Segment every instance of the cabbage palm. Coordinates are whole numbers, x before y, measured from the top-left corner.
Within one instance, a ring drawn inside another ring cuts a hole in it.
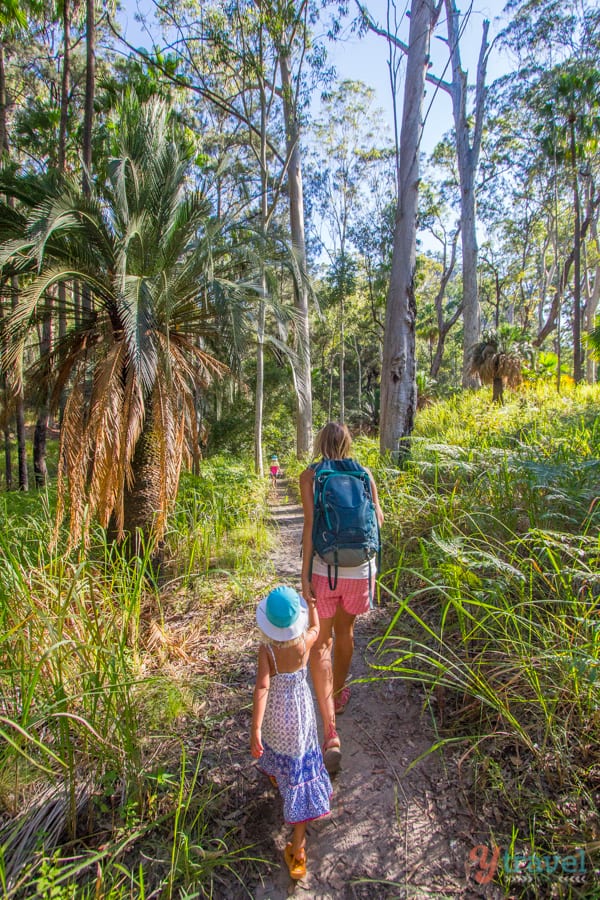
[[[39,379],[51,374],[55,404],[64,389],[68,394],[61,430],[58,495],[58,522],[68,501],[72,541],[86,534],[92,514],[105,526],[113,528],[119,540],[128,535],[162,537],[168,511],[175,496],[185,451],[196,438],[193,392],[227,370],[222,351],[228,346],[240,348],[246,313],[242,290],[226,277],[233,264],[225,249],[222,223],[211,217],[209,203],[203,195],[185,189],[191,154],[177,138],[171,114],[165,104],[155,100],[141,106],[130,99],[123,104],[115,155],[109,162],[107,183],[86,197],[74,183],[64,182],[40,201],[29,216],[24,238],[4,242],[1,263],[10,264],[28,276],[19,305],[7,325],[14,356],[44,313],[44,307],[55,284],[65,284],[69,328],[37,366]],[[91,301],[78,308],[78,284]],[[219,344],[219,359],[210,348]]]
[[[514,329],[508,327],[496,333],[489,331],[484,332],[481,339],[471,350],[469,362],[469,374],[479,376],[483,384],[492,384],[492,401],[503,405],[504,399],[504,387],[507,385],[512,388],[521,384],[523,364],[530,353],[530,347]]]

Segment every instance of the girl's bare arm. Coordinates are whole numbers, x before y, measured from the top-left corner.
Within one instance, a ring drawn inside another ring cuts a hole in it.
[[[251,732],[251,753],[254,758],[260,758],[264,751],[261,736],[261,731],[270,683],[270,669],[267,648],[262,644],[259,649],[257,669],[253,698],[253,710]]]
[[[316,600],[313,598],[307,600],[309,613],[308,618],[308,628],[305,635],[305,639],[306,649],[309,650],[318,638],[320,627],[320,622],[318,613]]]

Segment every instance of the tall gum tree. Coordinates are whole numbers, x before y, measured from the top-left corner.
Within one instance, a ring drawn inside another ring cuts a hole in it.
[[[426,75],[429,65],[430,40],[441,9],[430,0],[414,0],[411,7],[398,168],[398,199],[389,290],[386,310],[381,383],[380,446],[382,453],[388,452],[395,461],[404,449],[413,428],[416,408],[416,379],[415,334],[416,306],[414,287],[416,260],[416,240],[419,182],[419,156],[423,125],[422,113]]]
[[[309,5],[307,0],[302,0],[298,5],[282,3],[273,4],[272,15],[267,17],[266,22],[280,54],[279,59],[288,164],[288,187],[291,241],[300,275],[295,292],[295,303],[298,316],[297,329],[299,344],[299,362],[294,371],[297,410],[296,419],[296,449],[298,458],[307,457],[312,449],[312,387],[310,354],[309,287],[306,248],[302,170],[300,98],[302,64],[308,45],[308,21]]]
[[[287,157],[273,152],[272,135],[274,110],[282,93],[275,77],[279,66],[279,55],[277,47],[269,37],[267,26],[269,14],[256,4],[234,4],[230,9],[229,18],[233,30],[225,50],[217,33],[213,39],[213,50],[218,56],[220,66],[227,65],[230,75],[228,81],[241,101],[242,123],[245,127],[249,160],[253,160],[258,167],[259,245],[258,251],[260,287],[256,317],[256,376],[254,442],[255,470],[260,476],[264,474],[262,432],[263,428],[265,350],[269,343],[277,343],[280,350],[285,348],[268,329],[269,313],[274,314],[280,326],[290,318],[278,299],[271,270],[273,261],[277,255],[273,223],[280,204],[287,173],[285,164]],[[286,347],[285,351],[291,361],[293,372],[298,364],[298,357]],[[291,260],[291,271],[297,275],[295,261]],[[291,280],[296,284],[300,281],[297,276]]]
[[[477,265],[478,249],[476,227],[476,177],[480,155],[485,113],[487,64],[491,46],[488,41],[489,21],[484,19],[475,81],[473,111],[469,113],[468,104],[469,85],[467,71],[463,69],[461,60],[460,41],[462,31],[460,19],[461,15],[454,0],[444,0],[447,30],[447,43],[453,80],[447,81],[428,70],[425,79],[451,96],[461,194],[461,226],[463,293],[463,387],[476,387],[479,380],[472,374],[469,361],[471,348],[479,341],[480,327],[480,312],[477,281]],[[376,24],[366,8],[358,4],[365,22],[372,31],[385,37],[407,55],[409,47],[395,35]]]

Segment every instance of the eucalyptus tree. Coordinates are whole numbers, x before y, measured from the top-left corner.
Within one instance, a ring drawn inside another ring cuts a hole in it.
[[[600,235],[597,222],[594,218],[591,229],[591,237],[588,263],[585,267],[585,275],[583,284],[585,297],[585,330],[588,334],[594,329],[598,307],[600,303]],[[594,383],[596,379],[596,360],[587,352],[586,357],[586,378],[589,383]]]
[[[569,171],[572,194],[573,246],[573,315],[572,319],[573,341],[573,376],[576,383],[582,379],[582,354],[581,337],[582,315],[581,296],[582,224],[581,179],[592,179],[590,147],[595,149],[600,135],[600,68],[593,68],[578,61],[550,73],[551,84],[546,106],[546,120],[551,122],[551,129],[543,136],[542,141],[549,157],[553,157],[557,164],[565,167]],[[596,201],[592,194],[592,205],[600,206],[600,193]]]
[[[416,380],[415,337],[416,304],[414,290],[419,179],[419,152],[423,126],[423,105],[426,75],[429,67],[429,44],[441,9],[429,0],[414,0],[411,7],[398,169],[398,198],[390,280],[386,310],[381,385],[380,447],[382,452],[389,452],[394,460],[406,449],[407,440],[412,432],[416,407]]]
[[[263,47],[262,58],[269,61],[263,77],[269,100],[265,96],[268,128],[266,135],[267,158],[270,164],[269,184],[281,200],[283,185],[287,194],[290,239],[298,275],[294,288],[296,314],[297,362],[292,371],[297,405],[296,426],[298,455],[303,456],[310,452],[312,445],[312,397],[310,355],[309,310],[310,286],[307,266],[302,169],[302,129],[310,91],[306,71],[309,48],[315,66],[322,57],[311,43],[310,21],[317,15],[317,5],[311,0],[288,2],[281,0],[217,0],[210,4],[163,3],[153,0],[158,17],[168,35],[168,43],[179,55],[182,70],[170,73],[161,63],[160,54],[146,54],[147,61],[158,67],[164,76],[186,87],[207,102],[222,110],[247,129],[256,145],[262,142],[260,120],[254,101],[247,105],[247,98],[261,88],[251,76],[257,73],[253,62],[244,74],[245,86],[240,94],[239,81],[230,81],[231,52],[243,62],[234,43],[240,37],[236,27],[254,10]]]
[[[358,384],[360,395],[358,401],[359,423],[377,429],[379,422],[379,407],[382,354],[385,326],[384,321],[391,266],[396,208],[395,191],[396,180],[393,174],[377,167],[370,180],[370,203],[360,209],[356,218],[350,229],[350,239],[357,252],[357,296],[360,302],[353,301],[349,316],[352,320],[357,314],[361,317],[360,326],[352,334],[352,341],[362,376]]]
[[[267,313],[276,311],[279,325],[290,317],[280,315],[283,309],[276,296],[280,293],[274,271],[268,264],[274,260],[274,247],[282,237],[276,220],[287,172],[281,155],[273,164],[273,129],[274,107],[278,102],[277,71],[281,64],[279,50],[268,38],[267,22],[271,13],[263,11],[259,4],[233,4],[228,15],[234,31],[224,46],[221,35],[210,29],[205,37],[213,43],[221,65],[226,67],[228,82],[241,98],[243,113],[241,120],[247,128],[246,140],[249,157],[258,173],[258,229],[260,242],[261,294],[258,301],[256,320],[256,380],[254,438],[255,470],[263,475],[263,450],[262,441],[263,421],[265,344],[272,343],[286,354],[291,363],[295,383],[302,378],[303,358],[309,347],[301,347],[300,358],[267,330]],[[301,295],[306,272],[299,266],[297,252],[289,252],[286,259],[279,253],[280,264],[291,263],[292,284],[296,286],[296,306]],[[302,311],[299,321],[301,345],[305,318]],[[249,196],[250,215],[254,212],[254,196]],[[298,422],[302,418],[298,391]],[[248,176],[253,179],[252,167]],[[291,165],[291,153],[288,158]]]
[[[5,242],[1,259],[29,276],[8,326],[13,358],[21,344],[31,339],[32,326],[45,315],[45,304],[54,285],[76,281],[87,287],[94,304],[77,319],[68,307],[68,330],[63,338],[55,335],[51,349],[32,374],[37,379],[50,372],[55,404],[62,388],[68,392],[61,432],[59,461],[58,520],[62,518],[68,500],[71,541],[87,534],[92,515],[105,527],[111,526],[119,541],[130,535],[136,550],[143,535],[158,541],[163,535],[187,448],[197,438],[191,400],[194,387],[225,373],[224,349],[241,346],[247,318],[243,292],[229,277],[234,267],[231,246],[222,246],[223,223],[214,219],[206,196],[185,190],[193,150],[181,141],[167,106],[157,99],[139,107],[131,98],[122,107],[107,183],[84,194],[70,178],[48,193],[34,209],[22,239]]]
[[[489,42],[489,20],[483,19],[481,39],[473,91],[469,88],[468,73],[463,67],[461,57],[461,38],[465,27],[454,0],[444,0],[449,65],[452,75],[451,81],[435,75],[428,65],[426,80],[450,96],[452,105],[456,151],[460,183],[462,268],[463,276],[463,386],[474,387],[477,383],[470,365],[470,349],[479,340],[480,324],[480,312],[477,287],[477,259],[478,255],[476,209],[476,183],[484,125],[488,88],[486,84],[488,58],[492,46]],[[408,56],[410,46],[389,30],[377,25],[365,6],[357,1],[364,22],[371,30],[381,35]],[[473,93],[473,107],[469,112],[469,93]]]
[[[464,303],[462,293],[460,299],[447,297],[448,287],[454,275],[456,264],[458,243],[460,235],[460,219],[453,221],[453,207],[456,202],[453,179],[448,177],[447,166],[449,160],[446,154],[449,149],[448,143],[443,141],[435,148],[426,177],[421,185],[419,211],[419,228],[433,239],[438,250],[429,253],[437,263],[438,273],[435,285],[430,292],[435,322],[429,336],[435,341],[435,350],[431,354],[429,373],[430,379],[437,379],[442,364],[446,342],[449,334],[462,315]],[[432,176],[435,170],[438,174],[435,181]],[[441,181],[438,175],[442,172]]]

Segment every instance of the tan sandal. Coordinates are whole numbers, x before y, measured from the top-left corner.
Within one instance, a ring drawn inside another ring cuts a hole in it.
[[[292,848],[292,844],[288,843],[285,848],[284,853],[284,857],[287,864],[290,876],[294,880],[300,880],[306,876],[306,853],[304,849],[301,850],[299,856],[294,855]]]
[[[323,744],[322,750],[325,767],[330,775],[336,774],[339,770],[341,763],[341,741],[333,724],[330,724],[329,730],[325,741]]]
[[[341,690],[338,695],[334,697],[334,709],[336,715],[342,715],[350,699],[351,690],[349,686],[344,686]]]

